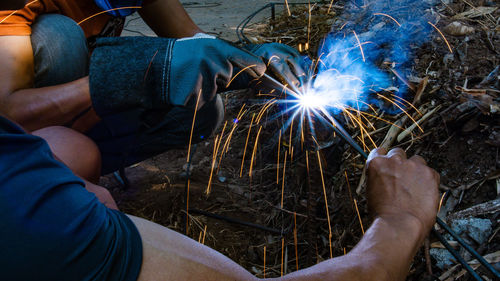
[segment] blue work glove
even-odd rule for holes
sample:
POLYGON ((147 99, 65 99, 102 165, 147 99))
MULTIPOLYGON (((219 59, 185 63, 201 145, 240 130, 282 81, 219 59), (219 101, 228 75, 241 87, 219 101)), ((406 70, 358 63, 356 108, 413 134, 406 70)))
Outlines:
POLYGON ((149 109, 176 106, 185 106, 190 102, 193 106, 200 89, 202 93, 198 108, 215 96, 219 89, 225 89, 232 76, 234 67, 242 68, 252 65, 247 71, 254 77, 259 77, 266 71, 266 65, 259 57, 235 47, 226 42, 207 35, 203 34, 188 38, 175 39, 152 37, 134 37, 102 38, 97 41, 97 46, 91 57, 89 78, 92 103, 94 108, 100 117, 138 107, 149 109))
POLYGON ((257 56, 261 57, 268 66, 268 71, 271 75, 280 80, 284 84, 292 84, 298 87, 302 86, 307 79, 307 72, 304 70, 307 69, 307 61, 295 48, 279 43, 267 43, 265 44, 256 44, 243 46, 244 48, 257 56))

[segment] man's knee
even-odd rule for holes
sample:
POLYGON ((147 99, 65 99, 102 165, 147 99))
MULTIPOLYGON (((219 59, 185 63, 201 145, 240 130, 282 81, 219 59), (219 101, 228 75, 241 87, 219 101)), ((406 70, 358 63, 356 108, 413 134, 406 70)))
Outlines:
POLYGON ((88 67, 88 51, 86 39, 83 31, 77 23, 68 17, 57 14, 47 14, 39 16, 32 26, 32 31, 31 40, 35 62, 35 87, 40 87, 56 85, 74 81, 87 75, 88 67))
POLYGON ((32 133, 46 140, 52 152, 77 175, 92 182, 97 182, 100 176, 101 162, 101 157, 99 149, 93 141, 86 136, 66 127, 56 126, 41 129, 32 133))

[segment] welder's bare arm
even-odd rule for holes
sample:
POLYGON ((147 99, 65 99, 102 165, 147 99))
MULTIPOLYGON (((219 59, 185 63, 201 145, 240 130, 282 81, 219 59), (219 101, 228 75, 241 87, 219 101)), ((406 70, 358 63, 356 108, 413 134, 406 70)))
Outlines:
MULTIPOLYGON (((312 267, 295 272, 273 280, 299 280, 378 281, 391 281, 404 280, 414 254, 424 236, 413 220, 388 220, 380 218, 376 220, 366 233, 361 242, 348 255, 325 261, 312 267)), ((146 220, 131 217, 140 232, 143 243, 143 262, 139 281, 144 280, 152 281, 157 280, 259 280, 243 268, 228 258, 214 250, 171 230, 146 220)))
POLYGON ((325 261, 321 263, 306 269, 292 273, 284 277, 282 280, 327 280, 372 281, 393 281, 404 280, 408 272, 412 259, 421 243, 425 237, 425 233, 421 230, 418 222, 410 218, 399 218, 377 218, 354 249, 346 255, 325 261))
POLYGON ((68 83, 50 87, 38 88, 33 88, 34 72, 34 61, 30 38, 29 36, 0 36, 0 60, 2 63, 0 70, 0 111, 7 116, 21 125, 26 129, 30 131, 49 126, 56 125, 64 125, 71 121, 79 114, 91 106, 88 78, 87 77, 68 83))
POLYGON ((149 26, 158 36, 163 37, 175 38, 190 37, 198 33, 203 32, 192 20, 183 7, 179 0, 145 0, 143 4, 143 8, 138 12, 144 20, 149 26))

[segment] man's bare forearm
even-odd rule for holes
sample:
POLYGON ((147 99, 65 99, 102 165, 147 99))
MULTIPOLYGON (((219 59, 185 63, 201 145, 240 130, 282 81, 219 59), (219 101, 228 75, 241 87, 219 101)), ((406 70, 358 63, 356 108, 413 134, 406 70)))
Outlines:
POLYGON ((414 221, 411 217, 402 217, 400 218, 379 218, 375 219, 372 225, 367 231, 362 239, 355 248, 346 255, 322 262, 314 266, 285 276, 282 280, 344 280, 355 281, 359 280, 368 281, 385 281, 404 280, 408 272, 411 261, 421 242, 424 236, 418 221, 414 221))
POLYGON ((175 38, 190 37, 202 31, 193 21, 187 13, 180 2, 177 0, 145 0, 143 6, 143 8, 138 12, 148 25, 158 36, 163 37, 175 38))
POLYGON ((18 90, 7 95, 2 101, 0 110, 10 118, 15 121, 28 130, 31 131, 50 126, 61 125, 67 124, 92 105, 90 95, 88 77, 85 77, 72 82, 50 87, 36 88, 18 90))

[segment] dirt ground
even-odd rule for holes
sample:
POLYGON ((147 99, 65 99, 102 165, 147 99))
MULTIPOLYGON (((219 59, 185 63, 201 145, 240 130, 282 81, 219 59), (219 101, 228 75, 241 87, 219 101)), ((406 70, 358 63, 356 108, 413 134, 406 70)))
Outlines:
MULTIPOLYGON (((180 1, 195 23, 203 30, 207 33, 212 34, 230 41, 235 41, 238 39, 236 35, 236 28, 242 21, 245 18, 259 8, 265 5, 272 1, 266 0, 252 0, 250 5, 248 1, 240 0, 214 0, 202 1, 182 0, 180 1)), ((137 13, 135 13, 127 18, 126 26, 121 36, 155 36, 154 32, 145 24, 137 13)), ((254 22, 258 22, 263 21, 266 17, 270 17, 271 13, 269 9, 268 11, 259 14, 254 18, 254 22)), ((279 5, 275 11, 280 12, 284 9, 279 5)), ((290 0, 289 3, 297 2, 301 2, 296 0, 290 0)))
MULTIPOLYGON (((266 100, 255 96, 252 90, 224 93, 227 125, 219 130, 210 138, 192 147, 189 180, 189 212, 187 235, 223 253, 259 277, 276 277, 314 264, 330 257, 329 229, 325 205, 326 197, 332 233, 332 256, 339 256, 352 249, 362 236, 356 208, 365 228, 369 227, 370 215, 367 210, 362 177, 364 160, 340 139, 334 139, 335 145, 317 152, 288 141, 289 129, 279 138, 280 122, 272 120, 272 109, 262 115, 262 130, 259 135, 260 142, 254 145, 260 126, 251 122, 253 114, 258 115, 266 100), (272 229, 254 228, 201 215, 192 209, 200 210, 267 227, 272 229), (213 163, 214 145, 221 148, 217 160, 213 163), (233 121, 240 112, 246 112, 236 125, 233 121), (249 169, 252 164, 254 168, 250 178, 249 169), (324 191, 320 173, 324 174, 324 191), (289 157, 285 167, 283 156, 289 157), (206 192, 211 178, 210 193, 206 192)), ((466 35, 444 34, 455 52, 451 54, 439 33, 433 33, 428 42, 418 48, 409 82, 415 89, 410 96, 420 93, 421 99, 417 107, 424 112, 434 111, 429 118, 420 123, 424 132, 414 132, 410 137, 391 145, 402 147, 410 154, 419 153, 441 174, 441 191, 444 195, 441 216, 444 220, 459 211, 498 198, 500 190, 500 162, 499 153, 500 141, 499 72, 494 73, 500 62, 500 8, 479 16, 456 17, 461 13, 484 7, 500 7, 495 1, 471 0, 440 1, 434 8, 440 17, 436 27, 443 31, 448 24, 456 21, 475 30, 466 35)), ((187 175, 187 148, 168 152, 126 169, 126 174, 130 184, 126 190, 113 174, 102 178, 101 183, 112 191, 122 211, 151 220, 180 232, 185 232, 185 202, 187 175)), ((248 33, 252 38, 264 42, 281 41, 295 47, 305 42, 304 31, 308 21, 306 7, 297 7, 293 11, 293 21, 288 21, 285 13, 274 22, 261 18, 260 24, 252 25, 248 33)), ((337 1, 332 14, 326 14, 326 5, 317 5, 312 8, 313 22, 310 55, 314 56, 319 42, 328 32, 345 18, 343 1, 337 1)), ((425 258, 426 247, 422 247, 414 261, 407 280, 473 280, 466 275, 461 277, 457 272, 451 273, 451 279, 437 279, 446 271, 437 267, 434 259, 425 258)), ((492 223, 492 233, 486 243, 473 246, 483 255, 500 251, 499 226, 499 209, 491 213, 478 213, 476 217, 489 219, 492 223)), ((369 132, 377 146, 382 143, 390 127, 376 120, 372 120, 376 128, 369 132)), ((250 5, 235 18, 243 19, 260 5, 250 5)), ((384 115, 392 123, 405 118, 403 113, 394 116, 384 115)), ((358 137, 360 130, 346 122, 348 131, 358 137)), ((480 273, 493 280, 483 269, 479 268, 480 273)), ((411 122, 405 122, 404 127, 412 126, 411 122)), ((420 118, 417 113, 411 112, 413 117, 420 118)), ((430 243, 437 241, 431 235, 430 243)))

